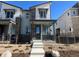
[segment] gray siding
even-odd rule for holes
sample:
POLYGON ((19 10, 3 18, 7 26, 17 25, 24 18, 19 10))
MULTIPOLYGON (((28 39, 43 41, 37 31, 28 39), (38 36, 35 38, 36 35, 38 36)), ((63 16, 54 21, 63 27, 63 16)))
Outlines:
POLYGON ((63 14, 57 21, 55 25, 56 30, 58 28, 60 28, 60 34, 67 34, 68 35, 73 33, 73 26, 71 18, 71 10, 69 10, 63 14), (70 30, 71 27, 71 32, 70 30), (69 12, 69 16, 68 14, 69 12))
POLYGON ((29 32, 31 30, 30 17, 30 12, 26 11, 23 11, 22 17, 20 18, 22 18, 21 25, 21 34, 26 34, 26 30, 28 26, 29 32), (29 18, 26 17, 26 14, 29 13, 29 18))

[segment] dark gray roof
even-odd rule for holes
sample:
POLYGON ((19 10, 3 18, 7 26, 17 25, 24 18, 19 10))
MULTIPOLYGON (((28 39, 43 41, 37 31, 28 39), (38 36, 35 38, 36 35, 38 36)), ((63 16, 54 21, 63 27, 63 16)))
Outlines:
POLYGON ((6 4, 7 4, 11 6, 16 7, 22 9, 22 8, 11 4, 1 1, 0 2, 6 4))

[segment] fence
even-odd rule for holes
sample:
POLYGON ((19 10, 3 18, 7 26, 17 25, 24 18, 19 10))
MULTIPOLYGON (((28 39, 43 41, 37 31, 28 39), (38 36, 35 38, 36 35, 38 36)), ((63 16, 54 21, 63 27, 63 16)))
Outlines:
POLYGON ((74 36, 72 37, 60 36, 56 36, 56 43, 60 43, 67 44, 79 43, 79 37, 74 36))

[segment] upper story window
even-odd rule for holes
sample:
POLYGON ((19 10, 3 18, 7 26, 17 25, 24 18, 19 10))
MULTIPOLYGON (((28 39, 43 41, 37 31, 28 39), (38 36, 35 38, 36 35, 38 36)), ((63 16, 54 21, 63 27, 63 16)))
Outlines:
POLYGON ((31 11, 31 19, 35 19, 35 11, 31 11))
POLYGON ((47 12, 48 9, 46 9, 40 8, 39 11, 40 18, 46 18, 47 12))
POLYGON ((67 13, 68 15, 69 17, 69 13, 67 13))
POLYGON ((7 9, 5 10, 6 18, 13 18, 15 11, 16 10, 11 9, 7 9))
POLYGON ((26 17, 28 20, 29 16, 29 13, 26 13, 26 17))
POLYGON ((74 10, 73 10, 71 15, 73 16, 77 16, 79 14, 75 13, 78 11, 74 10))

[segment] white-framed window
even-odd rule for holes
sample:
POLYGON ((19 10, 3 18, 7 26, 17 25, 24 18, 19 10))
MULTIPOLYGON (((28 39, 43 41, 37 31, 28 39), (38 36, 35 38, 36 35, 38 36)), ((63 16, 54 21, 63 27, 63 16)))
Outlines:
POLYGON ((77 10, 73 10, 71 15, 73 16, 77 16, 77 12, 76 14, 77 10))
POLYGON ((5 9, 6 18, 13 18, 15 11, 14 9, 9 10, 5 9))
POLYGON ((39 8, 39 12, 40 18, 46 18, 48 9, 39 8))

